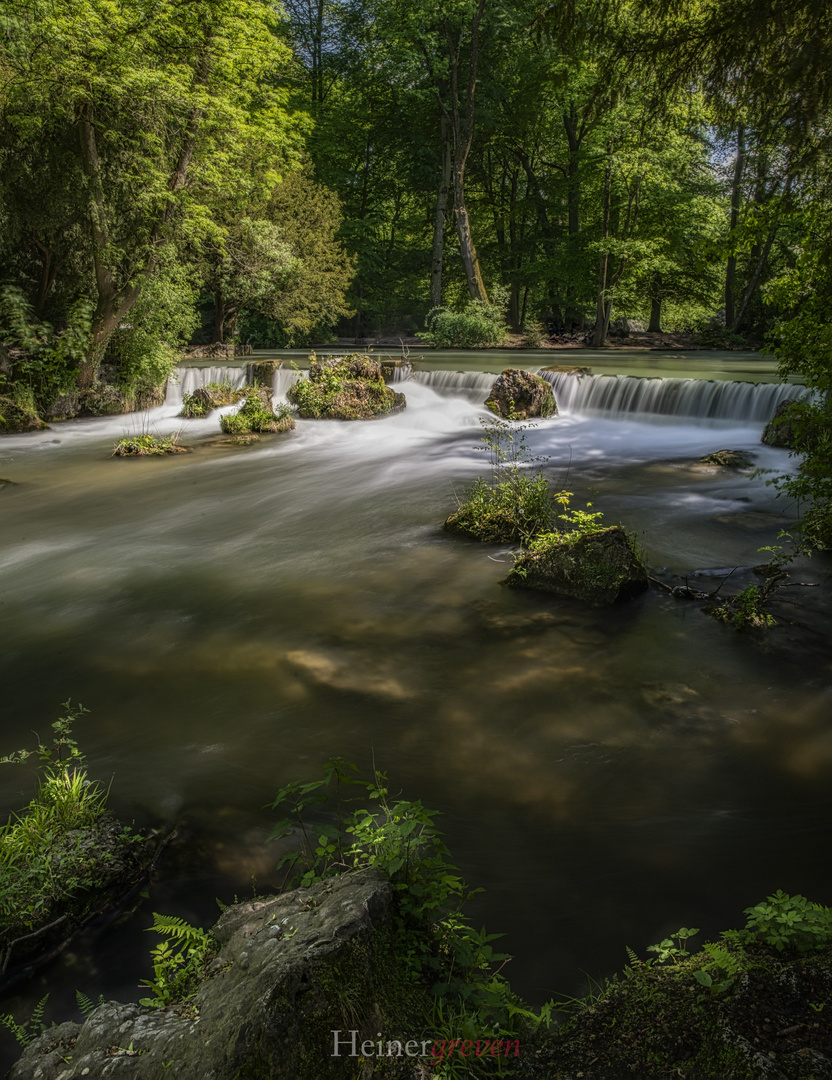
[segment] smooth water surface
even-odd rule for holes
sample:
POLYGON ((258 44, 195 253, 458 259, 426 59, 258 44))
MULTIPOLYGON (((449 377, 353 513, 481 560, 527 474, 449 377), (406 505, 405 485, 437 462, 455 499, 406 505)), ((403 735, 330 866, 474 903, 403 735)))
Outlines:
MULTIPOLYGON (((466 485, 489 465, 477 446, 485 411, 476 378, 437 386, 418 378, 401 385, 409 404, 401 415, 364 424, 299 421, 296 432, 243 447, 219 445, 216 414, 203 421, 176 420, 181 386, 150 414, 70 422, 0 442, 0 475, 15 482, 0 491, 0 603, 3 752, 34 743, 68 696, 93 710, 77 731, 94 775, 113 780, 111 802, 120 815, 144 822, 181 820, 187 842, 173 848, 145 905, 131 921, 92 944, 82 942, 22 991, 21 1010, 51 987, 56 1019, 71 1016, 74 991, 138 998, 152 940, 139 932, 155 909, 210 924, 220 900, 276 883, 280 847, 265 844, 273 815, 262 808, 282 783, 319 776, 321 763, 334 754, 388 771, 393 789, 439 810, 451 849, 470 881, 488 890, 475 904, 474 920, 505 934, 515 989, 537 1003, 623 966, 625 944, 640 951, 680 925, 699 925, 709 934, 742 921, 741 909, 779 887, 832 903, 829 865, 832 671, 828 657, 811 663, 721 625, 658 590, 625 605, 599 611, 499 585, 511 564, 510 551, 445 535, 440 526, 466 485), (163 459, 113 459, 112 444, 124 432, 179 429, 193 453, 163 459)), ((792 515, 759 476, 692 468, 699 456, 727 447, 751 451, 761 469, 786 470, 788 454, 759 445, 761 422, 564 411, 528 432, 530 452, 547 456, 550 479, 640 535, 654 568, 680 574, 753 565, 792 515)), ((31 794, 31 776, 6 766, 0 777, 5 809, 21 806, 31 794)), ((278 373, 278 391, 297 375, 278 373)))

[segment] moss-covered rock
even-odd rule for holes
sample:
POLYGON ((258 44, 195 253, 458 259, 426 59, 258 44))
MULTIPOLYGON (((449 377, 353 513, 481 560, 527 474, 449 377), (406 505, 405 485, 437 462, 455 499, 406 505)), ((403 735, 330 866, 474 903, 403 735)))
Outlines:
POLYGON ((261 385, 271 389, 274 375, 282 367, 282 361, 268 360, 252 361, 246 365, 246 382, 250 385, 261 385))
POLYGON ((794 403, 790 401, 783 401, 778 406, 772 419, 766 424, 760 440, 765 444, 773 447, 790 449, 794 447, 796 433, 791 414, 794 403))
MULTIPOLYGON (((326 1080, 370 1074, 351 1053, 352 1031, 359 1047, 364 1040, 401 1040, 420 1037, 431 1000, 425 989, 408 974, 393 922, 394 891, 388 880, 375 870, 363 870, 280 896, 235 905, 225 911, 212 932, 220 949, 187 1012, 175 1007, 157 1009, 109 1002, 98 1008, 84 1024, 62 1025, 34 1042, 11 1072, 11 1080, 78 1080, 82 1077, 106 1078, 123 1075, 125 1063, 133 1080, 158 1080, 167 1074, 183 1080, 326 1080), (133 1047, 130 1058, 112 1048, 133 1047), (340 1035, 339 1054, 335 1055, 334 1031, 340 1035)), ((413 1077, 414 1057, 380 1057, 374 1052, 374 1077, 413 1077)))
POLYGON ((279 406, 277 410, 272 409, 272 398, 270 389, 263 386, 253 386, 247 389, 244 403, 238 412, 225 415, 220 420, 221 429, 224 433, 235 436, 242 436, 254 433, 285 433, 295 428, 295 421, 288 406, 279 406))
POLYGON ((597 606, 608 605, 620 599, 632 597, 645 590, 648 584, 647 571, 625 530, 618 526, 584 534, 571 533, 561 534, 553 533, 537 541, 532 550, 520 556, 504 583, 513 587, 534 589, 571 597, 597 606))
POLYGON ((629 1076, 692 1080, 819 1080, 832 1075, 832 1028, 823 1017, 832 1004, 832 956, 828 949, 806 957, 782 955, 769 948, 755 948, 743 953, 721 947, 720 954, 733 971, 733 976, 711 964, 703 952, 673 964, 654 966, 638 963, 627 970, 627 977, 610 982, 604 991, 578 1005, 575 1016, 549 1036, 548 1043, 537 1055, 536 1069, 528 1074, 551 1080, 621 1080, 629 1076))
POLYGON ((42 430, 47 429, 48 425, 35 413, 19 405, 7 397, 0 397, 0 435, 42 430))
POLYGON ((292 386, 287 395, 290 402, 296 404, 300 417, 310 419, 367 420, 401 411, 406 405, 405 395, 394 391, 385 385, 380 365, 369 356, 356 355, 311 364, 308 379, 299 381, 292 386))
POLYGON ((536 417, 545 418, 558 412, 552 386, 547 381, 523 369, 505 369, 497 378, 485 403, 487 407, 500 416, 507 419, 526 419, 536 417))
POLYGON ((236 403, 245 395, 245 389, 236 389, 229 383, 212 383, 195 389, 192 393, 183 395, 183 406, 179 416, 183 418, 203 418, 209 415, 214 409, 236 403))
POLYGON ((740 470, 753 468, 754 462, 750 455, 742 451, 723 449, 702 457, 698 462, 702 465, 740 470))

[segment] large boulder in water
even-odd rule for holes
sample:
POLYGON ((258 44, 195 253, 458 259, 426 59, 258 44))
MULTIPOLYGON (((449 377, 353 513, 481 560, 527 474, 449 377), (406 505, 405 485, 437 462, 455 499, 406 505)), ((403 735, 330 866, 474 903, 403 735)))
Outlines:
POLYGON ((799 435, 805 434, 799 429, 806 425, 805 412, 800 403, 787 399, 779 404, 772 419, 766 424, 761 439, 764 444, 778 448, 797 449, 799 435))
POLYGON ((9 434, 47 429, 48 425, 33 412, 22 407, 7 397, 0 397, 0 434, 9 434))
POLYGON ((300 380, 289 389, 287 397, 296 406, 301 417, 309 419, 367 420, 401 411, 406 405, 405 395, 393 391, 385 385, 380 365, 369 356, 358 355, 311 363, 308 380, 300 380))
POLYGON ((505 369, 497 378, 485 403, 487 407, 503 418, 521 420, 536 417, 547 417, 557 413, 557 408, 552 387, 547 381, 523 369, 505 369))
POLYGON ((550 543, 537 543, 536 548, 520 556, 504 583, 513 587, 535 589, 570 597, 598 606, 608 605, 620 599, 630 598, 645 590, 648 585, 647 571, 625 530, 617 525, 600 531, 577 536, 552 534, 550 543))
POLYGON ((83 1024, 67 1023, 50 1029, 33 1042, 12 1070, 9 1080, 102 1080, 128 1076, 133 1080, 158 1080, 169 1075, 180 1080, 231 1080, 235 1077, 263 1080, 323 1080, 356 1076, 357 1055, 351 1056, 353 1033, 359 1048, 366 1039, 395 1039, 410 1031, 419 1032, 430 999, 414 982, 401 955, 396 955, 392 886, 376 869, 352 873, 279 896, 236 904, 223 912, 212 933, 219 948, 191 1002, 159 1008, 109 1002, 98 1007, 83 1024))

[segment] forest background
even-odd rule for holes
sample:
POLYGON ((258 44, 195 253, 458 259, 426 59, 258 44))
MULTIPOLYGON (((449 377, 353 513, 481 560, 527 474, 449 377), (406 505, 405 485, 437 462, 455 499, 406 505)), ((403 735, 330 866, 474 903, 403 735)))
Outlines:
POLYGON ((829 377, 832 364, 830 269, 829 73, 832 68, 832 13, 810 0, 688 0, 670 4, 631 0, 285 0, 283 5, 254 0, 8 0, 0 27, 0 396, 44 416, 60 395, 108 380, 139 399, 165 381, 185 341, 242 341, 259 348, 303 345, 341 335, 413 335, 447 345, 498 344, 511 329, 533 346, 551 334, 574 332, 595 348, 605 345, 614 317, 641 319, 649 330, 692 331, 706 347, 769 342, 787 373, 797 373, 818 391, 817 409, 799 447, 815 456, 805 495, 830 499, 829 377))

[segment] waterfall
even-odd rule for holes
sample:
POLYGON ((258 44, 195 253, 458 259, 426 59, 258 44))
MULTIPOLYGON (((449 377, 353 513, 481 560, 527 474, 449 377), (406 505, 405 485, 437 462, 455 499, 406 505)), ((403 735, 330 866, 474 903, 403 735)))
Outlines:
POLYGON ((809 398, 812 392, 795 384, 702 380, 687 378, 647 378, 631 376, 581 375, 541 370, 537 374, 552 384, 559 410, 579 414, 618 416, 638 414, 739 421, 745 423, 764 423, 771 418, 782 401, 809 398))
POLYGON ((171 406, 181 406, 184 394, 189 394, 199 387, 212 383, 229 382, 235 390, 245 385, 246 365, 199 366, 201 367, 179 366, 167 383, 165 404, 171 406))
POLYGON ((282 367, 274 372, 272 383, 272 391, 274 402, 285 401, 287 393, 290 387, 301 378, 305 377, 305 373, 288 367, 284 368, 282 367))
POLYGON ((443 396, 460 396, 474 403, 482 405, 489 394, 496 378, 496 374, 472 371, 413 371, 409 380, 428 386, 437 393, 443 396))

